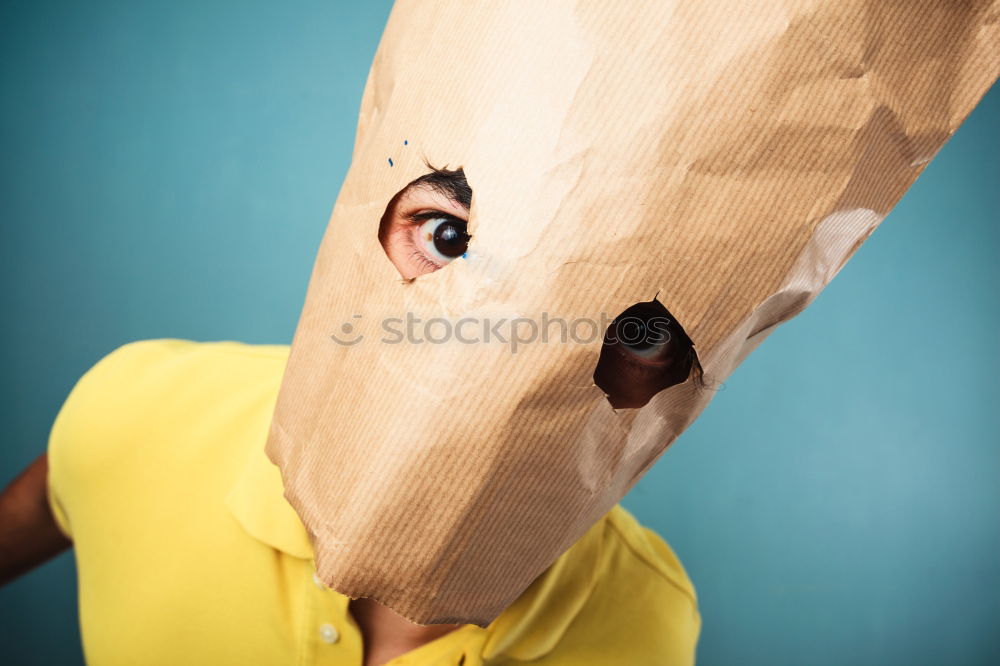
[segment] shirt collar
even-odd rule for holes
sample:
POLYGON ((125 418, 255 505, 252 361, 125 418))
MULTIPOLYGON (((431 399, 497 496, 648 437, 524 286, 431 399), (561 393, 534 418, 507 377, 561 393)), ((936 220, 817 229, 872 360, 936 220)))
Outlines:
POLYGON ((262 446, 253 449, 226 498, 225 503, 236 519, 251 536, 272 547, 295 557, 309 560, 313 558, 314 552, 306 530, 292 506, 286 501, 279 468, 269 460, 262 446))
MULTIPOLYGON (((597 523, 528 587, 500 616, 484 629, 474 625, 467 625, 411 652, 414 658, 418 652, 437 655, 439 650, 464 658, 464 666, 474 666, 501 658, 524 660, 538 659, 553 650, 586 603, 596 582, 602 550, 604 520, 597 523)), ((268 459, 262 446, 254 448, 224 501, 236 519, 251 536, 271 547, 295 557, 310 560, 315 556, 306 528, 286 498, 279 468, 268 459)))

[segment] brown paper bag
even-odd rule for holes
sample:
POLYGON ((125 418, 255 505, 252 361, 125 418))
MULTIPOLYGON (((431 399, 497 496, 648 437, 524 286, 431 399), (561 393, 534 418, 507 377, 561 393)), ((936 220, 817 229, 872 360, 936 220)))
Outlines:
POLYGON ((362 102, 353 160, 319 251, 275 412, 266 453, 282 470, 287 496, 312 535, 320 578, 344 595, 375 598, 416 623, 489 623, 565 550, 620 499, 705 407, 718 384, 777 326, 805 308, 886 215, 990 86, 1000 70, 1000 2, 982 1, 821 1, 569 2, 405 0, 395 5, 374 60, 362 102), (654 296, 667 307, 693 341, 709 388, 690 380, 663 390, 640 409, 613 409, 593 378, 602 336, 521 343, 393 342, 384 322, 410 316, 446 327, 464 317, 476 322, 564 320, 584 330, 654 296), (376 238, 380 219, 393 196, 427 169, 424 161, 464 171, 473 190, 467 258, 410 282, 400 279, 376 238))

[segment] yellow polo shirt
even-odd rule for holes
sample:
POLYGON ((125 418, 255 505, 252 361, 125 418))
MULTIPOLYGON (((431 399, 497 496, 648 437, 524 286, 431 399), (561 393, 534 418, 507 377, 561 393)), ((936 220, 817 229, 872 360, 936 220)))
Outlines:
MULTIPOLYGON (((299 665, 362 666, 362 637, 348 610, 348 598, 325 587, 315 576, 312 549, 304 527, 283 496, 279 470, 266 459, 263 448, 289 347, 163 339, 128 343, 103 358, 78 381, 55 420, 49 443, 49 498, 60 527, 74 540, 84 654, 90 665, 299 665)), ((486 628, 468 624, 389 662, 393 666, 469 666, 532 663, 554 666, 693 664, 700 623, 694 589, 679 560, 665 542, 616 505, 486 628)))

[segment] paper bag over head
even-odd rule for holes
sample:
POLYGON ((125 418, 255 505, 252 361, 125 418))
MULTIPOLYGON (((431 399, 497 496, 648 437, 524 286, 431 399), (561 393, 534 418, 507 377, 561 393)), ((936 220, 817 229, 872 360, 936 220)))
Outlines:
POLYGON ((319 250, 279 396, 266 451, 282 472, 287 497, 311 534, 320 578, 350 597, 373 597, 416 623, 489 623, 623 496, 707 405, 716 386, 778 325, 804 309, 878 225, 995 80, 1000 69, 1000 3, 931 1, 591 2, 461 2, 408 0, 395 5, 375 57, 363 96, 352 163, 319 250), (691 337, 708 387, 691 378, 658 392, 641 408, 615 410, 593 379, 603 337, 591 334, 512 346, 492 340, 385 341, 386 319, 437 320, 442 331, 460 318, 480 321, 561 319, 584 328, 656 297, 691 337), (463 169, 474 193, 468 223, 471 239, 466 256, 431 274, 403 281, 379 244, 378 227, 390 199, 429 169, 463 169), (336 340, 348 329, 358 337, 349 345, 336 340))

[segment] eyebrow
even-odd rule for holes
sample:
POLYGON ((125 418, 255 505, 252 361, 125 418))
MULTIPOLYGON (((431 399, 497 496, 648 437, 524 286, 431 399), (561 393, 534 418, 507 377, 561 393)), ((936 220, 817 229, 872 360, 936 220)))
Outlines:
POLYGON ((472 190, 467 181, 462 167, 456 170, 438 169, 428 164, 430 172, 414 180, 408 185, 407 189, 421 185, 427 185, 467 210, 471 207, 472 190))

